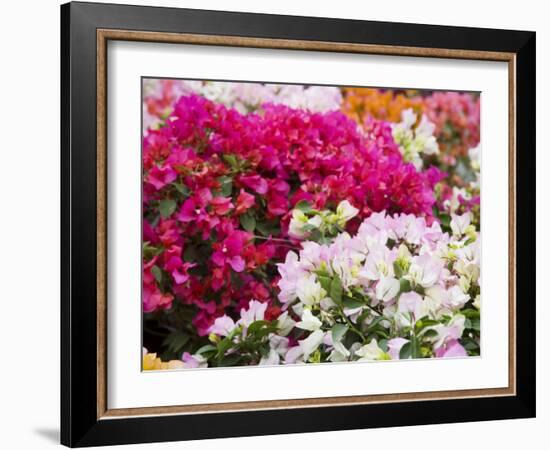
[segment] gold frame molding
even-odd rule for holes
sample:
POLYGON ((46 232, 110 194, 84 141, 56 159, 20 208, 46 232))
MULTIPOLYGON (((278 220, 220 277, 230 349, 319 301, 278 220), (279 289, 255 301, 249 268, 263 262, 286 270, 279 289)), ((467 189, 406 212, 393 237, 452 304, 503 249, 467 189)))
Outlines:
POLYGON ((230 412, 273 409, 283 409, 417 401, 506 396, 516 395, 516 239, 515 233, 516 209, 515 131, 516 125, 516 57, 515 53, 379 45, 254 38, 228 36, 166 33, 108 29, 97 29, 97 247, 97 420, 123 418, 121 417, 230 412), (107 210, 107 44, 109 40, 262 48, 313 51, 374 54, 397 56, 426 57, 499 61, 508 63, 509 83, 509 170, 509 230, 508 234, 509 268, 508 305, 509 309, 508 376, 508 387, 500 388, 440 391, 413 393, 330 397, 242 402, 113 409, 107 408, 107 222, 106 218, 107 210))

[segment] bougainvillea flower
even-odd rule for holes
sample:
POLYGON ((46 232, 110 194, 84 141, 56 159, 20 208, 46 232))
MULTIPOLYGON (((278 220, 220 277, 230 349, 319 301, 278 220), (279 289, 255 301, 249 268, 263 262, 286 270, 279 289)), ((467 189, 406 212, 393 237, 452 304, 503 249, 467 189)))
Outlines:
POLYGON ((204 207, 200 207, 198 203, 194 199, 190 198, 185 201, 182 206, 177 217, 179 221, 183 222, 202 221, 207 219, 208 215, 204 207))
POLYGON ((215 197, 209 202, 213 212, 218 215, 224 215, 228 213, 234 207, 231 201, 231 197, 219 197, 215 197))
POLYGON ((265 313, 268 305, 266 303, 262 303, 255 300, 249 301, 248 309, 241 309, 241 317, 237 323, 247 327, 254 322, 264 320, 265 313))
POLYGON ((252 207, 255 203, 255 199, 254 195, 247 193, 245 190, 241 189, 239 194, 237 198, 235 213, 239 215, 245 212, 252 207))
POLYGON ((234 321, 229 316, 225 315, 215 319, 214 324, 208 329, 209 333, 213 333, 220 336, 226 336, 232 332, 236 325, 234 321))
POLYGON ((185 368, 200 368, 207 367, 207 362, 203 355, 192 355, 188 352, 183 352, 181 359, 183 363, 185 368))
POLYGON ((158 309, 166 309, 170 308, 174 299, 173 295, 169 293, 162 293, 156 286, 152 285, 144 285, 142 292, 142 296, 143 310, 145 313, 154 311, 158 309))
POLYGON ((210 190, 206 188, 198 190, 195 196, 184 201, 180 210, 177 216, 178 220, 185 223, 194 222, 198 225, 209 225, 209 227, 214 226, 218 223, 217 219, 210 217, 206 209, 212 200, 212 195, 210 190))
POLYGON ((152 185, 158 190, 162 188, 168 184, 172 182, 177 179, 177 174, 174 169, 170 166, 164 166, 160 167, 155 165, 150 171, 146 179, 146 181, 152 185))
POLYGON ((235 231, 220 244, 216 245, 217 248, 211 257, 212 262, 218 266, 223 267, 228 264, 235 272, 242 272, 245 267, 245 262, 242 256, 243 249, 248 239, 248 234, 246 233, 235 231))
POLYGON ((181 258, 182 257, 174 256, 169 259, 164 267, 172 276, 176 284, 181 284, 186 282, 189 278, 188 270, 196 265, 193 263, 183 262, 181 258))
POLYGON ((242 176, 238 179, 243 185, 249 188, 259 194, 266 194, 268 190, 268 184, 265 178, 264 178, 259 175, 250 175, 246 176, 242 176))
POLYGON ((468 354, 462 345, 456 339, 452 339, 442 346, 435 351, 435 356, 439 358, 460 357, 464 357, 468 356, 468 354))

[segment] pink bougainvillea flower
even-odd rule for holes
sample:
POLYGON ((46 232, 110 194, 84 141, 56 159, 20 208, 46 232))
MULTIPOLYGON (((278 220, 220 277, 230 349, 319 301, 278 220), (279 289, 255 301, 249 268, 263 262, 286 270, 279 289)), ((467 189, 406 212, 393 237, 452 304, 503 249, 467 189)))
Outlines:
POLYGON ((238 197, 237 198, 235 213, 239 215, 245 212, 252 207, 255 203, 255 197, 251 194, 247 193, 245 190, 241 189, 238 197))
POLYGON ((184 352, 182 355, 181 359, 185 368, 200 368, 207 367, 207 363, 205 358, 203 356, 199 355, 192 355, 188 352, 184 352))
POLYGON ((462 357, 468 356, 467 352, 457 339, 450 340, 444 345, 435 350, 435 356, 439 358, 462 357))
POLYGON ((176 180, 177 174, 174 169, 170 166, 164 166, 160 167, 155 165, 150 171, 146 179, 146 181, 152 185, 158 190, 162 188, 168 184, 176 180))
POLYGON ((228 265, 236 272, 242 272, 245 267, 245 261, 242 256, 243 249, 250 236, 246 232, 235 231, 225 239, 222 243, 212 245, 216 250, 211 257, 212 262, 218 266, 221 267, 228 265))
POLYGON ((213 212, 218 215, 224 215, 228 213, 234 207, 231 201, 231 197, 219 197, 215 197, 209 202, 213 212))
POLYGON ((280 165, 280 160, 277 151, 271 146, 266 146, 261 149, 261 154, 262 158, 260 163, 261 167, 267 170, 273 170, 280 165))
POLYGON ((199 336, 204 336, 209 333, 209 329, 214 319, 213 319, 212 315, 201 309, 195 316, 192 321, 193 324, 196 329, 199 336))
POLYGON ((249 188, 259 194, 266 194, 268 190, 268 184, 265 178, 259 175, 249 175, 247 176, 242 176, 238 179, 243 185, 249 188))
POLYGON ((144 285, 142 293, 143 309, 145 313, 151 312, 160 309, 167 309, 171 307, 174 297, 172 294, 167 293, 163 294, 155 285, 151 284, 144 285))
POLYGON ((152 244, 156 244, 159 242, 159 238, 153 227, 151 226, 147 220, 143 220, 142 230, 143 232, 143 242, 148 242, 152 244))
POLYGON ((167 262, 165 266, 164 265, 165 270, 169 272, 172 276, 176 284, 180 284, 184 283, 188 280, 190 276, 187 271, 191 268, 195 266, 195 264, 182 261, 181 257, 177 256, 172 256, 167 262))
POLYGON ((287 197, 280 195, 275 193, 268 196, 267 205, 267 211, 273 216, 279 216, 283 215, 288 212, 288 202, 287 197))
POLYGON ((212 199, 212 195, 209 189, 201 189, 192 197, 185 200, 177 216, 177 219, 182 222, 209 222, 209 217, 206 208, 212 199))
POLYGON ((214 324, 208 329, 209 333, 213 333, 220 336, 226 336, 232 332, 236 325, 234 321, 229 316, 225 315, 215 319, 214 324))
POLYGON ((175 220, 167 220, 161 219, 161 220, 156 230, 159 235, 160 241, 164 247, 168 248, 177 243, 180 243, 182 240, 175 220))
POLYGON ((250 301, 247 309, 241 309, 240 313, 241 317, 237 323, 246 326, 248 326, 254 322, 260 320, 264 320, 265 313, 268 306, 266 303, 259 302, 255 300, 250 301))
POLYGON ((256 246, 252 245, 247 246, 243 251, 243 255, 247 261, 247 267, 249 270, 253 270, 259 266, 267 264, 274 255, 276 250, 274 246, 271 241, 268 241, 256 246))
POLYGON ((201 208, 198 204, 193 198, 188 198, 183 204, 177 216, 177 219, 182 222, 186 222, 199 221, 205 220, 208 216, 205 208, 201 208))

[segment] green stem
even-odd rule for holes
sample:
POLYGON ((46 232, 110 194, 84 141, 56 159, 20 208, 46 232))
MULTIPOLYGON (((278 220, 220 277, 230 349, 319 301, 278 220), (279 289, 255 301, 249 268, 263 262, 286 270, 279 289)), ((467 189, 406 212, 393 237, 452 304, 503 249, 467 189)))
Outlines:
POLYGON ((350 329, 355 333, 361 338, 363 342, 366 342, 366 339, 361 331, 357 329, 348 317, 346 316, 342 307, 339 307, 339 311, 342 317, 346 322, 350 329))

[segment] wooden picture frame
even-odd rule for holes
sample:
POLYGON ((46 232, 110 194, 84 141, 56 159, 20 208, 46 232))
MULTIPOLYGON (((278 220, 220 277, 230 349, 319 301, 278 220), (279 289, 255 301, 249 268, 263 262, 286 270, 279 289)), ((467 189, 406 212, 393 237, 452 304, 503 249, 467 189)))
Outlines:
POLYGON ((61 143, 62 204, 61 255, 62 264, 61 363, 61 442, 68 446, 85 446, 362 428, 535 417, 535 33, 530 32, 252 14, 72 2, 61 7, 61 143), (107 404, 107 288, 107 117, 107 43, 111 40, 259 48, 442 58, 505 61, 509 71, 509 242, 509 382, 506 388, 281 400, 121 409, 110 409, 107 404))

